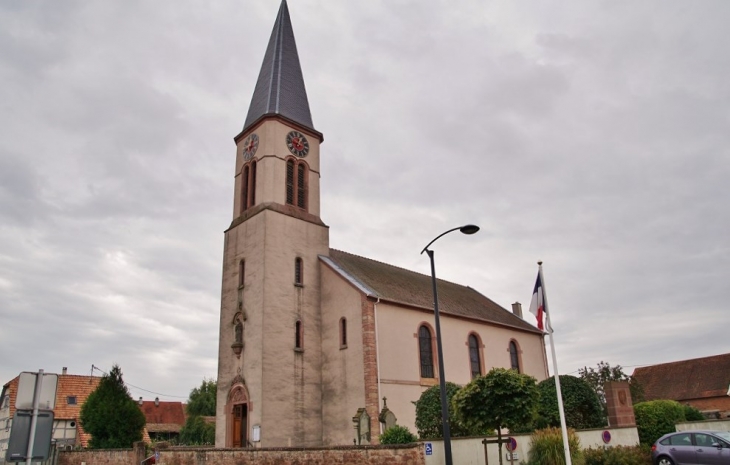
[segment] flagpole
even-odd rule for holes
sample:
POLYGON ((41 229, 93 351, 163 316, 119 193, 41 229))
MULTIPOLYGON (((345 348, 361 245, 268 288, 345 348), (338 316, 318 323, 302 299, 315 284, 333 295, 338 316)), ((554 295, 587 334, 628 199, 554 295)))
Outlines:
POLYGON ((543 304, 545 309, 546 323, 546 328, 548 332, 550 340, 554 374, 560 418, 566 465, 572 465, 572 462, 569 447, 569 443, 560 383, 555 346, 553 338, 553 331, 550 319, 550 311, 547 300, 546 293, 546 287, 542 269, 542 261, 538 261, 539 272, 542 289, 543 304))

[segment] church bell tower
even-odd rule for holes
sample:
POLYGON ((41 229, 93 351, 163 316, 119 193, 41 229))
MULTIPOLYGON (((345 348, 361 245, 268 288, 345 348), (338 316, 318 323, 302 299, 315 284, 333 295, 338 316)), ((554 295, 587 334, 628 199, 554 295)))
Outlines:
POLYGON ((320 145, 324 138, 313 125, 286 0, 282 0, 242 131, 236 136, 235 181, 232 222, 225 232, 220 320, 216 425, 216 447, 253 447, 314 446, 322 444, 321 337, 319 255, 329 254, 328 228, 320 218, 320 145))

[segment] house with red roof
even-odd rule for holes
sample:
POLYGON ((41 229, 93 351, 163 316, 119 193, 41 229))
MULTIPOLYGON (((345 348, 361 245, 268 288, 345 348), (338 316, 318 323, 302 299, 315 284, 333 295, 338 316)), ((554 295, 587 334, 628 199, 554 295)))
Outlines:
POLYGON ((170 402, 160 401, 158 397, 153 401, 144 401, 140 398, 138 403, 146 419, 146 435, 150 441, 172 441, 178 438, 180 431, 186 420, 185 408, 185 404, 178 402, 170 402))
POLYGON ((632 376, 643 387, 646 401, 662 399, 674 400, 684 404, 688 404, 698 409, 711 418, 730 418, 730 353, 712 356, 636 368, 632 376))

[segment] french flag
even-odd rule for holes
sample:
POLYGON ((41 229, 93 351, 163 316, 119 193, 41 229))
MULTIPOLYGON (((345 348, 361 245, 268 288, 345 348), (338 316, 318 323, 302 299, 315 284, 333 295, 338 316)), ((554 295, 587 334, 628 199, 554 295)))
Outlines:
POLYGON ((544 320, 547 312, 547 307, 544 294, 544 289, 541 278, 541 275, 538 271, 536 282, 534 288, 529 311, 534 314, 537 320, 537 325, 540 330, 545 331, 545 324, 544 320))

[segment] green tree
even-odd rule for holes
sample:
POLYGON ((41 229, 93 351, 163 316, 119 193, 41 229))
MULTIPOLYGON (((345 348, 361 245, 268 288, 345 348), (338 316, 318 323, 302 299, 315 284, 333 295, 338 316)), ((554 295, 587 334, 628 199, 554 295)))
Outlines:
MULTIPOLYGON (((416 427, 420 438, 425 439, 435 439, 443 437, 443 430, 440 397, 440 387, 436 385, 431 387, 422 393, 418 401, 414 402, 416 409, 416 427)), ((481 434, 478 430, 473 430, 464 426, 454 419, 454 413, 451 401, 454 396, 460 389, 458 385, 450 382, 446 382, 446 392, 449 412, 450 424, 450 432, 452 437, 461 437, 481 434)))
POLYGON ((203 417, 204 416, 188 416, 184 426, 180 429, 179 443, 186 445, 212 445, 215 441, 215 424, 207 422, 203 417))
POLYGON ((454 395, 452 401, 456 421, 469 428, 481 430, 497 430, 498 437, 501 441, 501 429, 520 430, 532 424, 536 417, 539 394, 535 378, 515 371, 501 368, 494 368, 486 375, 475 378, 454 395))
POLYGON ((639 403, 634 405, 634 410, 639 438, 641 444, 650 445, 663 435, 675 431, 675 424, 680 422, 685 421, 685 415, 684 406, 676 401, 668 400, 656 400, 652 401, 639 403))
MULTIPOLYGON (((584 429, 601 427, 605 425, 605 418, 596 393, 586 381, 580 378, 568 375, 560 375, 561 389, 567 426, 576 429, 584 429)), ((540 400, 538 408, 538 419, 536 424, 538 428, 544 428, 549 426, 560 427, 560 421, 555 380, 554 376, 539 382, 538 387, 540 394, 540 400)))
POLYGON ((110 448, 131 448, 134 442, 142 440, 143 429, 146 422, 145 417, 138 405, 132 398, 122 378, 121 368, 115 364, 107 375, 103 376, 97 388, 89 396, 81 408, 79 420, 85 431, 92 436, 88 446, 93 449, 110 448))
POLYGON ((631 377, 625 374, 620 364, 613 367, 608 363, 600 361, 595 369, 591 367, 585 367, 579 370, 579 377, 588 383, 598 396, 602 409, 604 417, 608 417, 604 387, 605 383, 611 381, 624 381, 629 383, 632 400, 634 404, 639 403, 644 401, 644 394, 643 389, 640 384, 631 377))
POLYGON ((200 387, 193 388, 190 393, 186 409, 188 416, 216 416, 216 410, 217 382, 213 379, 203 379, 200 387))
POLYGON ((206 421, 203 416, 214 416, 216 411, 217 381, 212 379, 203 379, 200 387, 193 388, 190 393, 186 408, 187 416, 186 422, 181 429, 179 439, 180 443, 188 445, 205 445, 214 444, 215 440, 215 424, 206 421))

